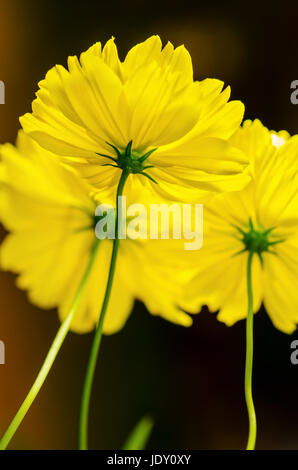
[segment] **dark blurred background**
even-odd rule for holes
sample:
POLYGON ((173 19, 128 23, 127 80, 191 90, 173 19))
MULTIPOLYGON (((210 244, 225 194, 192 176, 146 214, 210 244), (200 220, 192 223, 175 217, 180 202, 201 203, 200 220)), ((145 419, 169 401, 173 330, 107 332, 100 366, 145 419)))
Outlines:
MULTIPOLYGON (((232 98, 243 100, 246 106, 246 119, 258 117, 270 128, 298 133, 298 107, 290 103, 290 83, 298 77, 298 37, 297 24, 298 4, 284 2, 278 7, 265 2, 207 2, 137 0, 115 1, 25 0, 1 0, 0 15, 0 79, 6 83, 6 104, 0 106, 0 142, 14 142, 19 124, 18 117, 29 110, 39 81, 55 63, 66 64, 67 55, 79 54, 97 40, 104 42, 114 34, 122 59, 130 47, 153 34, 159 34, 165 43, 168 39, 176 46, 184 43, 192 55, 196 78, 215 77, 232 86, 232 98)), ((127 326, 119 334, 104 338, 92 398, 90 424, 90 447, 101 449, 120 448, 127 434, 143 414, 150 413, 157 421, 148 447, 154 449, 240 449, 246 446, 247 420, 243 389, 245 349, 245 323, 241 322, 229 329, 206 311, 196 317, 192 329, 184 329, 149 315, 141 303, 136 305, 127 326)), ((28 303, 25 293, 17 290, 14 277, 6 273, 0 273, 0 338, 6 345, 6 365, 0 365, 0 434, 5 429, 33 382, 59 325, 56 312, 41 311, 28 303)), ((298 367, 290 363, 290 344, 298 335, 287 336, 274 328, 263 310, 255 319, 255 348, 254 391, 259 430, 257 449, 298 449, 298 367)), ((69 334, 44 387, 11 444, 12 449, 74 449, 76 445, 79 400, 92 336, 69 334)))

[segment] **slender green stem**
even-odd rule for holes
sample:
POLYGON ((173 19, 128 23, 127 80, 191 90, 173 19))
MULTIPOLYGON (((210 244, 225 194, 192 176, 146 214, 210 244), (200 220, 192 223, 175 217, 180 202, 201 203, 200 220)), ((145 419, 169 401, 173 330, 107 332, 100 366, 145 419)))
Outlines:
POLYGON ((107 284, 101 311, 91 350, 84 383, 82 395, 81 404, 79 423, 79 450, 88 450, 88 421, 90 401, 92 387, 97 361, 98 354, 101 342, 103 325, 109 301, 113 283, 114 276, 119 245, 118 230, 122 219, 119 208, 119 201, 118 199, 122 194, 126 180, 129 174, 129 171, 123 170, 119 181, 116 199, 116 212, 115 237, 113 243, 113 247, 107 284))
POLYGON ((89 262, 69 311, 65 319, 61 325, 53 342, 37 377, 32 387, 0 441, 0 450, 5 450, 17 430, 40 390, 53 364, 58 353, 69 330, 71 322, 79 304, 84 289, 94 262, 99 242, 97 239, 91 253, 89 262))
POLYGON ((252 260, 254 252, 250 251, 248 255, 247 266, 247 283, 248 305, 248 311, 246 325, 246 352, 245 375, 245 396, 249 420, 249 435, 246 450, 254 450, 255 446, 257 430, 256 416, 252 393, 252 381, 253 359, 253 301, 252 280, 252 276, 251 272, 252 268, 252 260))

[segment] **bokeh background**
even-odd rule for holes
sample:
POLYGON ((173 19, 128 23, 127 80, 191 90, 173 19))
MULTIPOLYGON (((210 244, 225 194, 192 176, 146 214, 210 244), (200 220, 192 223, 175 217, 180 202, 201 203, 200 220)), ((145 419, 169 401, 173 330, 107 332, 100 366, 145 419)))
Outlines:
MULTIPOLYGON (((281 8, 265 2, 194 2, 171 0, 80 1, 68 0, 1 0, 0 29, 0 79, 6 83, 6 104, 0 106, 0 142, 14 142, 19 125, 18 117, 29 110, 39 81, 56 62, 65 65, 67 55, 79 54, 97 40, 104 42, 114 34, 122 57, 130 47, 153 34, 159 34, 164 41, 171 40, 176 46, 184 43, 192 54, 196 79, 215 77, 232 86, 232 98, 243 100, 246 106, 246 118, 258 117, 270 128, 298 133, 298 107, 290 103, 290 83, 298 77, 297 48, 298 44, 297 21, 298 5, 284 1, 281 8)), ((156 449, 241 449, 246 445, 247 421, 243 390, 245 347, 245 323, 241 322, 230 328, 218 322, 216 316, 204 311, 196 317, 192 328, 186 330, 149 315, 142 304, 137 303, 125 329, 118 334, 104 338, 92 398, 90 424, 90 447, 101 449, 119 448, 130 430, 144 413, 150 413, 155 419, 155 426, 148 448, 156 449)), ((14 275, 0 273, 0 338, 6 345, 6 365, 0 365, 0 429, 1 435, 32 384, 59 325, 55 311, 42 311, 29 304, 25 293, 17 290, 14 275)), ((259 430, 257 449, 298 449, 298 367, 290 363, 290 344, 298 335, 288 336, 274 329, 265 312, 261 311, 255 318, 255 348, 254 391, 259 430)), ((82 336, 69 334, 45 385, 10 446, 15 449, 75 449, 79 403, 85 368, 92 340, 92 334, 82 336)))

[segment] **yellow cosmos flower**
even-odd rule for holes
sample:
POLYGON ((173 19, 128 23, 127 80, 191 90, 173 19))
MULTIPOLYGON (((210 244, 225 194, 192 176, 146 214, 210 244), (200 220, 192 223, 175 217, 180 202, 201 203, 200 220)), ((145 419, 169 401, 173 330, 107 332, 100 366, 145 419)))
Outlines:
POLYGON ((196 264, 195 273, 186 290, 186 298, 185 307, 190 311, 197 311, 203 304, 207 304, 210 311, 219 311, 218 319, 230 325, 241 319, 246 318, 245 396, 249 421, 249 432, 246 450, 252 450, 256 447, 257 423, 252 390, 253 354, 253 317, 263 303, 275 327, 286 333, 293 332, 298 322, 298 297, 297 292, 298 270, 298 179, 297 174, 298 136, 291 137, 284 131, 277 133, 266 129, 259 120, 247 121, 232 137, 230 142, 248 155, 251 166, 252 180, 246 188, 238 192, 218 195, 204 207, 204 242, 202 250, 194 260, 196 264))
MULTIPOLYGON (((60 164, 59 161, 24 134, 20 133, 16 148, 8 143, 1 148, 2 160, 0 167, 0 181, 5 185, 1 195, 0 211, 2 220, 6 228, 10 231, 1 248, 1 265, 3 269, 10 270, 19 274, 17 283, 20 288, 27 290, 31 301, 44 309, 58 307, 61 320, 67 315, 89 261, 96 238, 94 227, 96 222, 95 211, 98 201, 89 197, 89 187, 74 172, 60 164)), ((109 334, 119 330, 125 323, 132 309, 135 297, 143 300, 151 313, 160 315, 170 321, 187 326, 191 324, 191 318, 174 305, 180 288, 170 281, 170 268, 162 264, 165 260, 161 253, 163 241, 157 246, 155 241, 126 240, 121 242, 112 292, 104 324, 104 333, 109 334)), ((96 326, 105 291, 112 248, 112 240, 100 240, 94 263, 71 326, 72 330, 82 333, 90 330, 96 326)))
POLYGON ((231 143, 246 153, 250 160, 253 180, 243 191, 216 196, 204 209, 204 244, 196 259, 196 274, 189 285, 187 294, 191 300, 187 307, 191 312, 206 303, 211 311, 219 311, 218 319, 230 325, 247 316, 247 308, 246 265, 249 251, 253 251, 255 255, 252 260, 252 285, 254 297, 253 308, 254 312, 259 311, 262 301, 275 327, 286 333, 292 333, 298 322, 298 297, 297 293, 298 273, 298 182, 297 176, 298 136, 291 137, 284 131, 279 133, 271 132, 262 125, 259 120, 245 122, 242 128, 237 131, 231 139, 231 143))
POLYGON ((68 70, 59 65, 51 69, 40 83, 37 97, 32 106, 33 112, 22 117, 21 123, 26 133, 30 134, 41 146, 59 156, 77 169, 83 177, 88 179, 95 189, 106 187, 111 194, 115 194, 121 171, 127 169, 131 175, 126 184, 126 192, 138 194, 144 186, 156 192, 158 196, 178 200, 193 199, 198 189, 205 191, 237 190, 247 183, 248 177, 243 172, 247 163, 246 156, 227 141, 241 123, 245 106, 239 101, 228 102, 230 95, 230 87, 223 90, 223 82, 213 79, 194 81, 191 57, 183 46, 175 48, 169 42, 163 49, 159 36, 153 36, 130 50, 122 63, 119 58, 113 38, 103 47, 98 42, 78 57, 68 57, 68 70))

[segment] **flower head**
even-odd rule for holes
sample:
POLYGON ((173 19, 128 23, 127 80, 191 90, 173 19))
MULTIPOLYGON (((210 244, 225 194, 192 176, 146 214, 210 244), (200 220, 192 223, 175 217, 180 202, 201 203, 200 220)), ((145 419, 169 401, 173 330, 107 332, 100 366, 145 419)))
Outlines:
POLYGON ((298 297, 297 292, 298 270, 298 179, 297 174, 298 136, 291 137, 284 131, 279 133, 271 132, 262 125, 260 121, 246 121, 231 139, 232 143, 246 153, 250 160, 253 179, 246 188, 238 192, 216 196, 204 209, 204 244, 196 260, 195 274, 187 289, 189 311, 195 310, 206 303, 211 311, 219 310, 218 319, 229 325, 247 316, 246 266, 248 253, 253 252, 252 273, 254 300, 254 312, 258 311, 263 303, 274 325, 282 331, 289 333, 294 330, 298 321, 298 297))
POLYGON ((175 49, 170 42, 163 49, 159 36, 153 36, 130 50, 124 61, 120 61, 114 39, 109 40, 104 47, 97 43, 78 57, 68 57, 68 70, 58 65, 51 69, 40 83, 37 97, 32 106, 33 112, 22 117, 21 123, 25 131, 43 147, 64 159, 69 164, 75 167, 93 186, 95 190, 105 186, 113 195, 120 176, 120 169, 128 168, 131 174, 126 186, 127 192, 133 191, 137 194, 144 186, 164 197, 179 200, 194 199, 194 189, 205 191, 237 190, 249 180, 243 172, 247 164, 246 156, 227 142, 242 120, 244 108, 240 101, 228 102, 230 94, 229 86, 222 92, 223 82, 213 79, 194 82, 191 57, 183 45, 175 49))
MULTIPOLYGON (((105 291, 112 248, 112 240, 97 240, 95 233, 96 218, 95 211, 98 201, 90 197, 89 186, 70 169, 63 165, 50 153, 42 149, 31 139, 21 132, 18 137, 17 148, 7 143, 1 149, 2 161, 0 165, 1 198, 0 209, 1 218, 5 226, 10 232, 2 245, 0 253, 2 268, 18 274, 17 286, 28 291, 32 302, 43 308, 51 308, 58 307, 60 318, 64 319, 72 302, 88 263, 95 243, 99 243, 95 260, 79 305, 71 326, 74 331, 87 332, 96 326, 105 291)), ((151 313, 163 316, 170 321, 187 326, 191 324, 191 318, 176 307, 179 285, 171 283, 170 269, 161 253, 162 245, 158 246, 158 254, 154 242, 127 239, 121 243, 112 292, 104 325, 104 332, 108 334, 119 330, 125 323, 133 307, 134 298, 138 298, 144 302, 151 313)))

